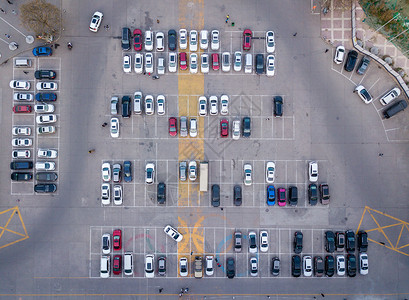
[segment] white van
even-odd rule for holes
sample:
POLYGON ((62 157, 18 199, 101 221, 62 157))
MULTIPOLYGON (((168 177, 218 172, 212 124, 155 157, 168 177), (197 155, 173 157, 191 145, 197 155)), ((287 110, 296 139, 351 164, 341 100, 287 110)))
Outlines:
POLYGON ((101 256, 101 260, 100 275, 101 278, 109 278, 110 272, 110 257, 108 256, 101 256))
POLYGON ((31 59, 21 58, 16 58, 15 61, 15 67, 31 67, 32 64, 31 59))
POLYGON ((401 92, 399 88, 395 87, 384 95, 380 100, 381 104, 385 106, 386 105, 388 104, 396 98, 401 94, 401 92))
POLYGON ((133 273, 133 257, 132 252, 126 252, 124 255, 124 274, 128 276, 131 276, 133 273))
POLYGON ((248 53, 245 56, 245 73, 252 73, 253 67, 252 54, 248 53))

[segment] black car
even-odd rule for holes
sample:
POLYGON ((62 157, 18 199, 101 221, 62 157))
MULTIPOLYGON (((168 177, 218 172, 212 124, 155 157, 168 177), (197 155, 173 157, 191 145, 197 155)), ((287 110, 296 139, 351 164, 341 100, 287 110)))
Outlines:
POLYGON ((272 258, 271 270, 271 274, 274 276, 278 276, 279 275, 280 267, 280 261, 278 257, 273 257, 275 258, 272 258))
POLYGON ((324 273, 325 265, 324 267, 324 262, 322 258, 323 257, 317 256, 315 257, 314 258, 314 265, 315 263, 314 270, 314 275, 317 277, 322 277, 324 273))
POLYGON ((27 173, 13 172, 11 175, 11 180, 16 181, 27 181, 31 180, 33 176, 32 173, 27 173))
POLYGON ((289 188, 289 195, 288 199, 290 207, 291 206, 296 206, 298 203, 298 191, 297 187, 293 186, 292 186, 290 187, 289 188))
POLYGON ((132 180, 132 168, 131 161, 125 161, 124 164, 124 181, 127 182, 131 182, 132 180))
POLYGON ((239 206, 242 204, 242 189, 240 185, 235 185, 234 188, 234 205, 239 206))
POLYGON ((369 65, 370 61, 369 57, 365 56, 363 56, 359 64, 358 65, 357 70, 357 74, 362 75, 365 73, 369 65))
POLYGON ((58 175, 54 172, 39 172, 35 174, 35 179, 38 181, 56 181, 58 179, 58 175))
POLYGON ((335 236, 333 232, 331 231, 326 231, 325 234, 325 248, 327 252, 332 253, 335 251, 335 236))
POLYGON ((368 234, 364 231, 359 231, 358 234, 358 251, 361 252, 367 252, 368 244, 368 234))
POLYGON ((355 235, 353 231, 352 230, 348 230, 347 232, 346 230, 346 249, 348 253, 354 253, 355 251, 355 235))
POLYGON ((10 169, 13 170, 31 169, 33 168, 33 162, 31 161, 14 161, 10 163, 10 169))
POLYGON ((298 232, 297 230, 294 235, 293 248, 294 246, 294 252, 297 254, 301 253, 303 248, 303 236, 302 232, 298 232))
POLYGON ((384 117, 388 119, 395 115, 401 111, 403 111, 408 105, 406 101, 405 100, 402 100, 398 101, 385 110, 383 112, 384 117))
POLYGON ((335 271, 335 264, 334 257, 331 255, 329 255, 325 257, 325 272, 328 277, 332 277, 334 275, 335 271))
POLYGON ((235 262, 233 257, 228 257, 226 260, 226 274, 229 279, 231 279, 235 277, 235 262))
POLYGON ((293 255, 292 258, 292 276, 295 277, 299 277, 301 274, 301 259, 299 255, 293 255))
POLYGON ((131 110, 130 97, 128 96, 123 96, 122 99, 122 117, 127 118, 131 117, 130 116, 131 110))
POLYGON ((347 257, 347 273, 349 277, 355 277, 356 275, 356 264, 357 266, 356 260, 356 256, 353 254, 348 254, 347 257))
POLYGON ((343 250, 345 246, 345 233, 343 232, 336 232, 336 250, 339 251, 343 251, 343 250))
POLYGON ((256 74, 259 75, 263 74, 264 72, 264 55, 262 54, 257 54, 256 57, 256 74))
POLYGON ((157 188, 157 200, 158 204, 165 204, 166 200, 166 187, 165 183, 161 182, 159 182, 157 188))
POLYGON ((358 55, 358 53, 354 50, 350 50, 347 56, 346 62, 344 66, 345 71, 351 72, 353 71, 357 61, 358 55))
POLYGON ((320 191, 320 198, 321 204, 325 204, 323 205, 329 204, 330 200, 330 197, 329 188, 328 184, 324 183, 322 185, 321 183, 319 187, 320 191))
POLYGON ((54 93, 37 93, 35 96, 35 98, 37 101, 44 102, 56 101, 57 99, 57 95, 54 93))
POLYGON ((170 51, 172 51, 176 50, 177 44, 177 35, 175 30, 172 29, 168 31, 168 46, 170 51))
POLYGON ((283 115, 283 98, 280 96, 275 96, 274 99, 274 115, 277 117, 279 117, 283 115))
POLYGON ((250 117, 244 117, 243 120, 243 131, 242 133, 243 137, 250 137, 251 133, 251 121, 250 117))
POLYGON ((211 203, 213 207, 219 207, 220 205, 220 186, 216 184, 213 184, 211 190, 211 203))
POLYGON ((318 200, 318 189, 316 184, 310 184, 308 188, 309 204, 314 206, 315 205, 317 204, 318 200))
POLYGON ((56 191, 57 190, 57 186, 54 184, 36 184, 34 187, 34 191, 38 193, 51 193, 56 191))
POLYGON ((56 77, 56 72, 52 70, 39 70, 35 71, 34 75, 36 79, 55 79, 56 77))
POLYGON ((162 256, 158 258, 158 273, 161 277, 162 276, 166 275, 166 257, 164 256, 162 256))
POLYGON ((130 29, 125 27, 126 28, 122 28, 122 34, 121 45, 123 50, 130 50, 131 46, 131 33, 130 29))

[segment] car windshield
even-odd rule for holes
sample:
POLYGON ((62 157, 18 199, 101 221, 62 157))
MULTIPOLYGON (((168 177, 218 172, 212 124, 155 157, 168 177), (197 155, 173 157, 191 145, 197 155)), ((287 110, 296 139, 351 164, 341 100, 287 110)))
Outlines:
POLYGON ((371 98, 369 94, 366 90, 367 89, 363 89, 361 92, 361 94, 364 98, 368 100, 369 99, 371 98))

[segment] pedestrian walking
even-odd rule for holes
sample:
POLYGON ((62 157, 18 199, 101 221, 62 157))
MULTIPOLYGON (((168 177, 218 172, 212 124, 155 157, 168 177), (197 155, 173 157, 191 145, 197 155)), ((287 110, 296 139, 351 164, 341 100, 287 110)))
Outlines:
POLYGON ((17 14, 15 10, 12 10, 12 12, 14 15, 18 15, 17 14))
POLYGON ((158 25, 160 22, 160 20, 159 19, 156 20, 157 22, 158 25))
POLYGON ((9 40, 11 36, 9 34, 5 34, 5 35, 9 40))
POLYGON ((104 123, 100 126, 105 127, 106 125, 106 123, 104 123))
POLYGON ((6 14, 6 11, 2 8, 0 8, 0 11, 5 14, 6 14))
POLYGON ((7 0, 8 5, 9 4, 14 4, 9 0, 7 0))
POLYGON ((232 22, 231 25, 233 28, 235 26, 235 22, 232 22))
POLYGON ((191 251, 190 255, 193 255, 193 252, 195 251, 191 251))
POLYGON ((297 32, 296 32, 293 34, 294 38, 297 34, 297 32))
POLYGON ((225 23, 228 23, 228 21, 230 17, 229 15, 226 15, 226 18, 225 23))
POLYGON ((328 49, 326 49, 325 52, 326 53, 330 50, 328 49))
POLYGON ((27 71, 23 71, 24 74, 29 74, 29 72, 27 71))
POLYGON ((159 288, 159 293, 162 293, 163 289, 164 288, 159 288))
POLYGON ((379 153, 379 155, 381 158, 384 154, 383 153, 379 153))

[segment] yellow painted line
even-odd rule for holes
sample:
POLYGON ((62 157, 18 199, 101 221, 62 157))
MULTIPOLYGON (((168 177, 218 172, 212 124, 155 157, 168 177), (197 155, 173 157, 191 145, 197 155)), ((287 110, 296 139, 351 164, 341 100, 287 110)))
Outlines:
POLYGON ((357 234, 360 228, 362 222, 364 218, 364 216, 366 212, 368 207, 366 205, 365 208, 360 220, 358 227, 356 231, 356 235, 357 234))
POLYGON ((390 246, 393 250, 393 245, 385 233, 380 227, 382 227, 379 224, 379 223, 376 219, 369 210, 368 212, 371 216, 378 227, 379 230, 384 236, 389 243, 390 246))
POLYGON ((400 241, 400 240, 404 227, 403 223, 398 237, 398 238, 396 243, 394 247, 396 250, 398 245, 400 241))
POLYGON ((5 226, 0 226, 1 231, 0 235, 0 239, 6 231, 21 237, 21 238, 14 241, 1 246, 0 245, 0 249, 7 247, 24 240, 28 238, 29 238, 24 222, 22 219, 18 206, 14 207, 0 212, 0 215, 4 215, 4 217, 6 213, 10 212, 10 215, 7 221, 5 226), (24 231, 24 233, 21 233, 7 228, 11 221, 14 216, 15 218, 17 214, 20 221, 24 231))
POLYGON ((399 225, 403 226, 403 224, 401 223, 395 223, 397 224, 393 224, 384 226, 377 228, 372 228, 374 229, 365 230, 368 232, 375 231, 379 231, 379 229, 383 229, 399 226, 399 225))
POLYGON ((369 209, 367 210, 373 211, 377 213, 387 217, 395 220, 409 225, 409 223, 397 218, 382 212, 372 208, 367 207, 367 206, 365 207, 369 209))

